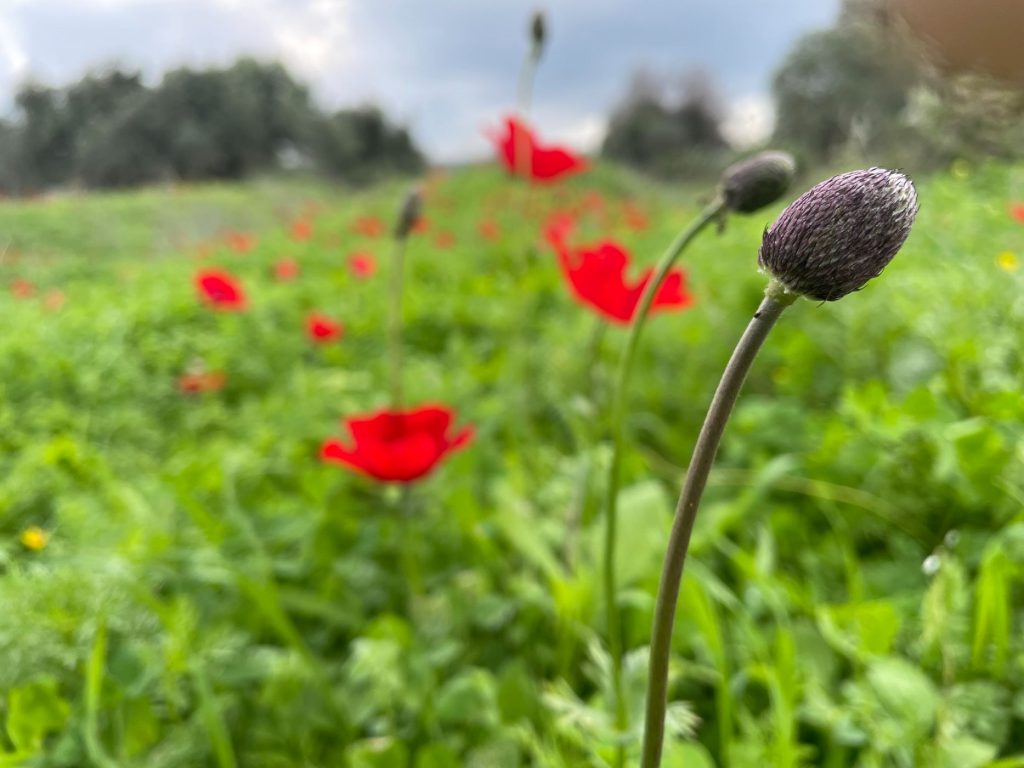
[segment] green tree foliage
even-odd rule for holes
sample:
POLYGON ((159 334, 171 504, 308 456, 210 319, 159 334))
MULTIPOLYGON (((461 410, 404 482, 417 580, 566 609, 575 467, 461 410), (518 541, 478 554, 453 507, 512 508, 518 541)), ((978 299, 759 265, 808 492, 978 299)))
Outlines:
POLYGON ((421 161, 408 131, 391 127, 382 111, 375 107, 365 107, 340 111, 315 122, 311 144, 318 167, 336 176, 346 176, 365 182, 382 172, 408 173, 420 169, 421 161))
POLYGON ((117 70, 92 74, 62 89, 28 83, 17 93, 17 120, 0 126, 3 147, 0 152, 0 189, 9 193, 32 191, 63 184, 109 187, 168 180, 233 179, 282 167, 285 155, 352 182, 372 176, 374 171, 412 171, 422 166, 422 158, 406 130, 393 126, 379 110, 371 107, 325 115, 314 104, 306 86, 294 80, 282 66, 244 58, 228 68, 199 70, 183 68, 168 72, 156 87, 148 88, 137 74, 117 70))
POLYGON ((829 161, 852 144, 876 147, 892 144, 901 133, 902 116, 909 100, 913 79, 910 69, 887 54, 880 42, 868 29, 852 23, 808 34, 799 40, 774 76, 773 92, 777 118, 775 140, 791 146, 815 161, 829 161))
POLYGON ((705 170, 719 166, 729 147, 720 130, 721 115, 713 82, 701 72, 687 75, 679 89, 673 89, 661 78, 642 72, 635 75, 626 95, 612 115, 602 150, 602 154, 661 176, 705 170))

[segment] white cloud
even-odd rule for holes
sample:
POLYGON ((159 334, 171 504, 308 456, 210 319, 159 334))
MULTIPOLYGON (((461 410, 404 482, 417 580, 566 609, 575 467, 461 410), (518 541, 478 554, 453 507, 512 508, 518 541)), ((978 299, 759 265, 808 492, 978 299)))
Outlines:
POLYGON ((739 98, 730 104, 722 126, 723 133, 726 139, 737 148, 741 149, 750 147, 763 142, 769 138, 774 127, 775 119, 774 107, 769 97, 764 94, 756 94, 739 98))

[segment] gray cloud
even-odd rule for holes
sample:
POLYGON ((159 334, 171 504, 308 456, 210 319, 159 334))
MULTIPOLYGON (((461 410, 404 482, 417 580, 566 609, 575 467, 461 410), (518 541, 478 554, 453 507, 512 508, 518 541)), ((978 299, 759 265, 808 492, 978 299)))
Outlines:
MULTIPOLYGON (((87 68, 116 62, 141 69, 152 80, 165 69, 181 64, 226 63, 242 53, 281 59, 298 75, 312 84, 320 101, 331 106, 374 100, 410 124, 420 142, 435 156, 448 159, 480 155, 488 150, 479 130, 513 106, 519 66, 526 49, 526 20, 538 3, 529 0, 0 0, 0 104, 9 104, 16 84, 29 75, 57 83, 76 78, 87 68)), ((580 140, 592 135, 638 65, 673 73, 699 66, 713 73, 728 100, 752 105, 767 94, 771 72, 800 33, 832 22, 840 0, 561 0, 547 5, 552 38, 537 77, 534 117, 545 135, 580 140)))

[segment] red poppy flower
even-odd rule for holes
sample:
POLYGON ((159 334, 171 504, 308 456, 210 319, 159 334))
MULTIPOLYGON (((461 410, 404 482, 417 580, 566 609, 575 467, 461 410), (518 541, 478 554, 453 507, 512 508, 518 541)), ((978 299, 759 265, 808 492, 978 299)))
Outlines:
POLYGON ((588 167, 587 161, 564 148, 555 146, 541 146, 532 131, 525 123, 514 117, 507 117, 505 121, 505 129, 503 134, 494 134, 488 135, 498 149, 499 158, 509 172, 516 175, 524 175, 536 182, 550 182, 584 170, 588 167))
POLYGON ((338 440, 327 440, 320 451, 322 460, 341 464, 380 481, 408 483, 424 477, 449 454, 465 446, 472 439, 473 429, 467 426, 453 435, 449 434, 455 413, 442 405, 426 405, 415 409, 394 411, 382 410, 367 416, 353 417, 344 421, 353 441, 352 447, 348 447, 338 440))
POLYGON ((481 238, 485 240, 493 242, 500 238, 500 230, 498 224, 492 219, 485 219, 480 222, 478 226, 478 231, 481 238))
POLYGON ((329 317, 325 315, 314 313, 307 318, 307 334, 311 340, 317 343, 326 343, 334 341, 340 338, 343 332, 343 326, 329 317))
MULTIPOLYGON (((614 323, 627 325, 632 321, 644 289, 653 275, 653 269, 645 270, 637 281, 628 283, 625 274, 630 258, 628 252, 614 241, 603 241, 591 246, 572 248, 563 241, 555 246, 564 273, 577 300, 594 309, 614 323)), ((685 274, 679 270, 672 270, 658 289, 651 307, 651 313, 672 309, 680 310, 692 305, 694 299, 685 289, 685 274)))
POLYGON ((1024 223, 1024 203, 1014 203, 1009 206, 1010 213, 1013 218, 1020 223, 1024 223))
POLYGON ((416 221, 412 227, 411 232, 417 234, 421 234, 429 231, 431 225, 429 221, 426 217, 421 215, 416 221))
POLYGON ((226 383, 226 374, 221 371, 190 371, 180 376, 178 382, 178 390, 184 394, 196 394, 222 390, 226 383))
POLYGON ((384 223, 378 218, 374 216, 364 216, 355 220, 353 224, 353 228, 356 233, 368 237, 378 237, 384 233, 385 229, 384 223))
POLYGON ((300 242, 308 240, 312 234, 312 223, 307 219, 299 219, 292 224, 291 231, 291 235, 293 239, 300 242))
POLYGON ((246 297, 238 280, 233 276, 225 271, 214 269, 200 271, 195 278, 195 284, 202 300, 214 308, 231 311, 244 309, 246 305, 246 297))
POLYGON ((352 272, 357 278, 364 279, 371 277, 376 271, 377 266, 374 258, 369 252, 358 252, 353 254, 349 258, 349 266, 352 272))
POLYGON ((23 279, 15 279, 10 282, 9 287, 11 292, 15 297, 25 299, 29 298, 35 294, 35 287, 33 283, 23 279))
POLYGON ((294 259, 288 258, 282 258, 274 265, 274 274, 276 279, 280 282, 287 282, 293 280, 298 277, 300 270, 299 264, 294 259))
POLYGON ((226 237, 226 242, 229 248, 238 253, 246 253, 250 251, 255 247, 256 239, 254 235, 235 231, 231 231, 226 237))

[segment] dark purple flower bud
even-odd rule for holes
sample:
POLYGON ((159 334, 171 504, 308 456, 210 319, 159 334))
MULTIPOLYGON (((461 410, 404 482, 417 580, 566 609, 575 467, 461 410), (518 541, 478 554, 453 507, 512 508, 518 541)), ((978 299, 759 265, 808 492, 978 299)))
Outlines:
POLYGON ((795 175, 796 165, 794 158, 790 154, 780 151, 765 151, 732 165, 723 172, 720 183, 720 191, 728 210, 740 213, 752 213, 778 200, 789 188, 795 175))
POLYGON ((818 184, 791 204, 765 232, 758 256, 759 265, 780 283, 787 291, 823 301, 833 301, 861 288, 882 271, 906 241, 918 210, 918 199, 912 181, 900 172, 872 168, 842 174, 818 184))
POLYGON ((546 37, 546 21, 543 11, 537 9, 531 17, 530 34, 535 53, 539 55, 544 45, 546 37))
POLYGON ((422 211, 422 197, 418 189, 414 189, 406 197, 400 210, 394 234, 396 239, 401 240, 406 239, 420 218, 422 211))

